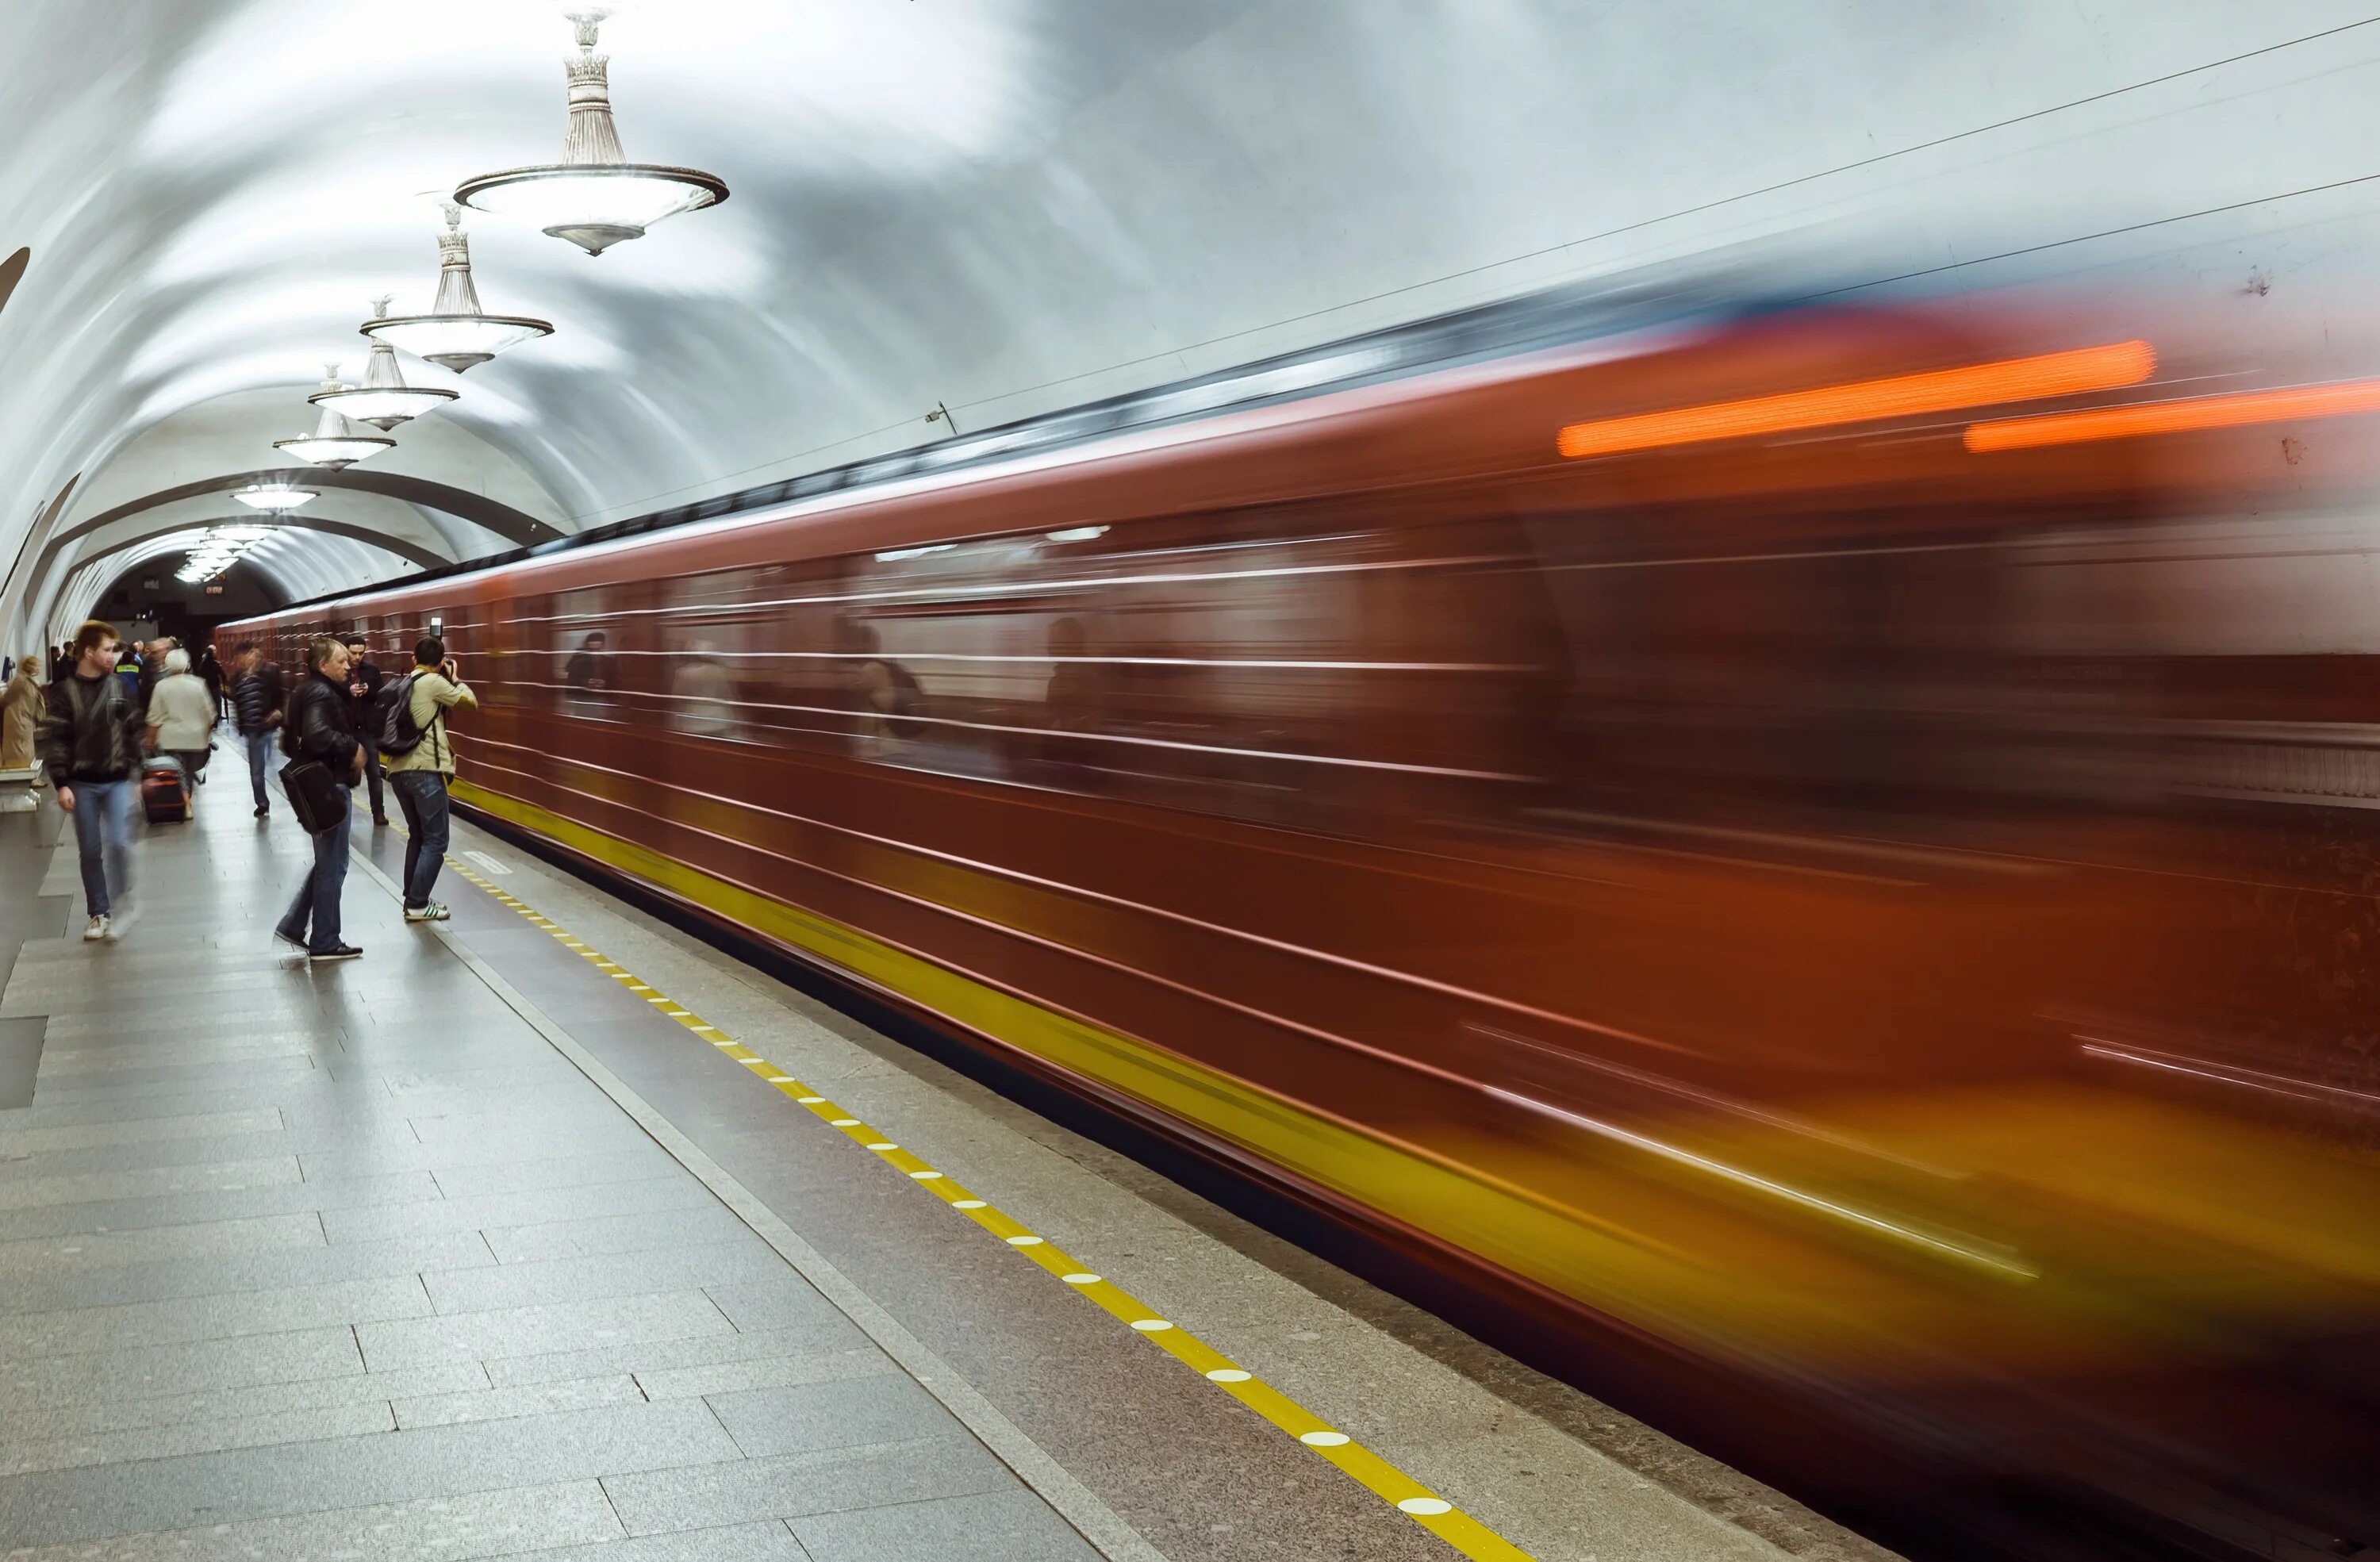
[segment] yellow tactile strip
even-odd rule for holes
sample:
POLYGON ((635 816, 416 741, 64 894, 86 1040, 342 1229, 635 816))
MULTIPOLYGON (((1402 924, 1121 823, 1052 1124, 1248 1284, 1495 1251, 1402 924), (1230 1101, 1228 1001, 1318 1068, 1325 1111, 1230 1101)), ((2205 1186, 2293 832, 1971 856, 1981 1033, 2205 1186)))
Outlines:
POLYGON ((1484 1562, 1534 1562, 1524 1551, 1259 1378, 962 1185, 650 985, 451 855, 448 868, 541 929, 699 1038, 1009 1246, 1310 1450, 1463 1555, 1484 1562))

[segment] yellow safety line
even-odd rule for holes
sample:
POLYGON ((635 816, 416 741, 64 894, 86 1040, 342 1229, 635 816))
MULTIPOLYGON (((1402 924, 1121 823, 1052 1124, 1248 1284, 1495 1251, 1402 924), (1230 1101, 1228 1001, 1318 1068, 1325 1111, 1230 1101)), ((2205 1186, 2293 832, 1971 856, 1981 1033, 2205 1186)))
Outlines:
POLYGON ((832 1101, 622 968, 532 908, 450 855, 448 867, 659 1008, 662 1014, 743 1067, 966 1217, 1178 1361, 1464 1556, 1481 1562, 1536 1562, 1524 1551, 1148 1306, 832 1101))

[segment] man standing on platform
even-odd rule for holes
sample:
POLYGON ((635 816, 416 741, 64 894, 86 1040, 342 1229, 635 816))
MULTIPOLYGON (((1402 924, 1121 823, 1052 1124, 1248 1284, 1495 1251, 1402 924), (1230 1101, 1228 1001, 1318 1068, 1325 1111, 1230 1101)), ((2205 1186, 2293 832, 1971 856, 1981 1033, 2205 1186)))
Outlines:
POLYGON ((284 721, 284 696, 279 669, 264 662, 253 642, 241 642, 234 653, 237 671, 231 692, 236 731, 246 747, 252 785, 256 818, 265 818, 270 812, 264 782, 275 733, 284 721))
POLYGON ((135 786, 146 728, 140 704, 129 684, 115 672, 122 647, 114 625, 92 620, 82 625, 74 643, 76 658, 70 672, 50 688, 42 731, 42 757, 60 808, 74 816, 87 908, 86 941, 114 940, 128 922, 129 849, 135 786))
POLYGON ((364 752, 354 733, 348 704, 349 647, 326 636, 310 643, 309 676, 289 697, 285 751, 292 762, 315 761, 330 773, 322 788, 332 796, 318 807, 322 827, 312 832, 313 860, 288 911, 274 927, 275 938, 304 950, 312 963, 352 960, 362 952, 341 938, 341 898, 350 859, 347 796, 364 771, 364 752))
POLYGON ((346 640, 349 660, 347 693, 353 729, 364 751, 373 826, 385 827, 388 822, 384 810, 383 770, 378 745, 378 696, 385 675, 369 658, 366 639, 360 635, 350 635, 346 640))
POLYGON ((407 699, 407 720, 396 724, 395 744, 411 743, 401 749, 392 744, 385 768, 409 829, 403 882, 405 919, 409 922, 446 920, 449 908, 431 897, 449 841, 448 787, 455 771, 454 752, 447 730, 447 714, 458 706, 476 709, 477 700, 438 636, 425 636, 415 646, 415 668, 403 683, 407 699))

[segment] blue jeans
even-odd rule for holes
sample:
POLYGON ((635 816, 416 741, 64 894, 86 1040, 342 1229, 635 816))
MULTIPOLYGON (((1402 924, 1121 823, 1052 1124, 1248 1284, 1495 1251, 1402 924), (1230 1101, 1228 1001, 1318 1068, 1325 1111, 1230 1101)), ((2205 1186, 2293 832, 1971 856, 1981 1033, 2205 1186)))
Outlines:
POLYGON ((387 779, 395 790, 409 832, 403 878, 405 907, 410 911, 427 907, 449 842, 449 802, 444 775, 434 771, 412 770, 395 772, 387 779))
POLYGON ((269 807, 265 783, 276 734, 271 731, 240 734, 240 739, 247 748, 255 807, 261 812, 269 807))
POLYGON ((113 897, 118 899, 128 893, 129 846, 135 783, 129 780, 112 781, 69 781, 75 798, 73 813, 79 853, 79 866, 90 916, 110 914, 113 897))
POLYGON ((350 859, 349 819, 343 817, 338 824, 312 835, 314 860, 277 930, 294 941, 304 941, 311 953, 329 953, 341 946, 340 899, 350 859), (311 936, 307 933, 310 917, 311 936))

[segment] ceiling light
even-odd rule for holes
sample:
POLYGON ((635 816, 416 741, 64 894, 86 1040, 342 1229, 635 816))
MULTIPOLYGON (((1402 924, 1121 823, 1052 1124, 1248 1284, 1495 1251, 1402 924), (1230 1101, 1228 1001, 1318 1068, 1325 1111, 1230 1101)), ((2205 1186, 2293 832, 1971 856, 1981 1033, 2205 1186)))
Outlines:
POLYGON ((553 333, 552 323, 535 319, 486 314, 480 303, 472 275, 467 236, 460 229, 461 209, 451 202, 445 206, 448 232, 440 236, 441 275, 431 312, 424 315, 377 318, 359 328, 376 342, 383 341, 459 373, 512 346, 553 333))
POLYGON ((284 512, 300 507, 320 496, 318 492, 284 482, 259 484, 237 491, 232 496, 241 503, 258 510, 284 512))
MULTIPOLYGON (((372 343, 368 369, 362 387, 327 388, 309 397, 310 403, 325 408, 335 408, 345 417, 389 430, 410 418, 435 411, 458 398, 459 393, 449 389, 407 386, 390 342, 375 338, 372 343)), ((389 297, 373 301, 373 320, 388 319, 389 297)))
POLYGON ((610 13, 591 8, 566 13, 575 26, 579 55, 565 62, 569 116, 563 163, 509 169, 472 178, 457 188, 453 199, 461 205, 535 223, 548 235, 565 239, 597 256, 611 245, 642 236, 648 228, 675 214, 718 204, 728 197, 727 186, 715 176, 689 168, 626 163, 608 96, 608 56, 594 53, 600 24, 610 13))
MULTIPOLYGON (((310 436, 273 442, 275 449, 334 470, 340 469, 395 447, 395 442, 382 435, 367 434, 333 406, 322 405, 315 431, 310 436)), ((325 366, 325 382, 322 395, 348 390, 339 380, 336 364, 325 366)))
POLYGON ((1047 534, 1048 539, 1054 542, 1069 542, 1093 539, 1105 534, 1110 527, 1103 525, 1061 528, 1047 534))

